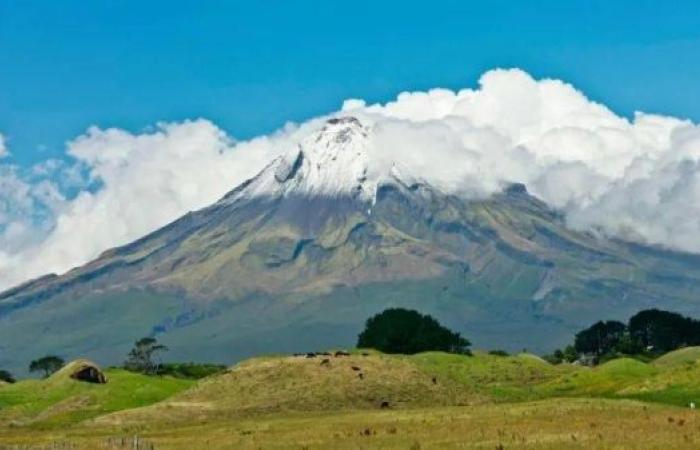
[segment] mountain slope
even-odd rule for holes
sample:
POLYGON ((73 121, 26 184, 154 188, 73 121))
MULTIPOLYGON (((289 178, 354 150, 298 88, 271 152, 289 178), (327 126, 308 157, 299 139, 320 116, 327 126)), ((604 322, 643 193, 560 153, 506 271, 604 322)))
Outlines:
POLYGON ((432 314, 479 345, 513 349, 548 350, 567 341, 573 332, 599 318, 622 318, 648 306, 664 307, 691 314, 700 313, 700 256, 675 253, 570 231, 557 213, 529 194, 524 186, 515 184, 488 198, 471 200, 446 193, 402 169, 400 163, 378 164, 371 160, 371 128, 351 117, 330 120, 324 127, 210 207, 190 214, 131 244, 105 252, 99 259, 59 277, 48 276, 0 295, 0 367, 21 368, 27 359, 48 351, 68 356, 87 356, 101 363, 119 362, 135 338, 152 333, 171 346, 173 357, 228 362, 260 352, 305 350, 333 345, 351 345, 367 317, 389 306, 407 306, 432 314))

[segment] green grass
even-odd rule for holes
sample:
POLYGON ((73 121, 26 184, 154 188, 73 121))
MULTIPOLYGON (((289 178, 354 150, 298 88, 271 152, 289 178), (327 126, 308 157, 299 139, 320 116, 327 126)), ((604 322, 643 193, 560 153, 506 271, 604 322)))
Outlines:
POLYGON ((45 380, 26 380, 0 387, 0 424, 29 425, 36 428, 44 428, 76 423, 86 419, 117 411, 145 406, 162 400, 193 385, 194 381, 164 377, 151 377, 133 373, 118 369, 110 369, 104 372, 109 380, 107 384, 94 384, 77 381, 58 373, 45 380))
POLYGON ((578 396, 608 397, 613 396, 626 387, 656 375, 659 371, 651 365, 630 358, 620 358, 603 364, 594 368, 580 368, 559 378, 543 384, 537 387, 538 392, 543 396, 578 396))
POLYGON ((697 346, 693 347, 688 347, 679 349, 665 354, 654 360, 653 365, 660 367, 671 367, 700 361, 700 347, 697 346))
POLYGON ((633 435, 636 447, 669 442, 672 448, 692 447, 700 441, 700 420, 695 424, 695 412, 686 407, 690 400, 700 404, 700 364, 682 354, 651 364, 625 357, 591 368, 565 364, 554 366, 531 354, 502 356, 479 352, 471 356, 431 352, 415 355, 387 355, 374 351, 355 350, 348 357, 316 357, 265 356, 244 361, 222 373, 198 380, 146 376, 117 369, 106 370, 108 381, 104 386, 73 381, 66 369, 45 380, 28 380, 0 387, 0 444, 41 444, 68 441, 77 448, 98 448, 110 436, 139 435, 161 448, 333 448, 383 447, 387 448, 450 447, 462 442, 487 448, 505 447, 566 448, 614 447, 615 441, 633 435), (381 408, 381 402, 388 402, 389 409, 381 408))
POLYGON ((534 355, 524 354, 506 357, 478 352, 472 357, 434 352, 429 352, 408 357, 424 371, 452 380, 483 394, 496 401, 518 401, 537 397, 533 387, 575 370, 574 366, 566 365, 554 366, 534 355))
POLYGON ((37 448, 69 448, 76 450, 103 448, 130 448, 135 436, 160 450, 222 449, 371 449, 439 449, 462 448, 497 449, 525 448, 539 450, 604 448, 695 449, 700 447, 700 418, 695 411, 626 400, 582 399, 551 399, 541 401, 501 404, 487 404, 464 407, 437 407, 406 410, 342 411, 315 413, 291 413, 230 419, 224 417, 212 420, 193 420, 175 425, 147 423, 138 428, 95 424, 84 427, 30 434, 14 428, 0 434, 0 445, 37 448), (110 440, 125 440, 126 446, 108 446, 110 440))

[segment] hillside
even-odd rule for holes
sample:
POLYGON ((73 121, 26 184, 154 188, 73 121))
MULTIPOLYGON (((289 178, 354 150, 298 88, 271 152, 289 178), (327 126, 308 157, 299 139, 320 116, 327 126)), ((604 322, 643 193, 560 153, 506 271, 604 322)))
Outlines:
POLYGON ((111 412, 144 406, 160 401, 192 385, 193 381, 161 377, 154 378, 117 369, 109 369, 105 371, 108 380, 107 384, 94 384, 73 380, 69 375, 74 361, 47 379, 37 380, 23 380, 13 384, 0 385, 0 428, 10 425, 14 427, 49 428, 59 427, 75 423, 111 412))
POLYGON ((498 356, 478 353, 473 357, 435 353, 404 356, 354 350, 350 356, 275 356, 252 358, 230 368, 227 372, 195 382, 143 376, 112 369, 106 371, 110 381, 102 386, 70 380, 65 370, 46 380, 30 380, 0 387, 0 445, 68 446, 77 449, 114 445, 131 445, 136 436, 146 446, 160 449, 261 447, 266 448, 354 448, 361 446, 391 448, 456 446, 458 442, 483 447, 526 445, 534 449, 613 447, 622 440, 635 448, 694 448, 700 441, 700 422, 686 404, 700 394, 700 364, 696 361, 676 367, 663 367, 627 359, 614 360, 593 369, 569 365, 553 366, 532 355, 498 356))
POLYGON ((400 160, 384 168, 370 165, 368 135, 372 130, 354 118, 333 119, 251 179, 208 208, 193 212, 133 243, 105 252, 100 258, 61 276, 46 276, 0 295, 0 367, 21 373, 30 357, 53 352, 67 358, 87 356, 104 365, 120 362, 134 340, 145 335, 155 335, 172 349, 172 359, 231 362, 261 353, 308 351, 333 345, 353 345, 365 319, 388 306, 404 306, 432 315, 479 346, 544 352, 566 344, 574 332, 600 318, 624 318, 651 305, 692 315, 700 315, 700 256, 670 252, 570 230, 561 215, 530 194, 524 185, 503 186, 503 191, 488 197, 451 195, 422 181, 419 175, 402 172, 400 160))

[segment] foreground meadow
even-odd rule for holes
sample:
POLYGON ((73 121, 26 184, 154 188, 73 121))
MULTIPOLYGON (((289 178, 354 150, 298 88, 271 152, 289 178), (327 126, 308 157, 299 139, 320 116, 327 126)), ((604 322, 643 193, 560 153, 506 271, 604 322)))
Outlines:
POLYGON ((264 357, 245 361, 220 374, 196 382, 162 377, 146 377, 114 369, 106 371, 109 381, 106 385, 89 385, 58 374, 45 380, 30 380, 0 387, 0 448, 139 448, 143 449, 334 448, 526 448, 539 449, 576 448, 700 448, 700 420, 688 404, 700 398, 700 368, 697 351, 685 349, 650 363, 621 358, 592 369, 569 365, 551 365, 532 355, 502 356, 479 354, 472 357, 436 353, 402 356, 355 352, 348 357, 264 357))

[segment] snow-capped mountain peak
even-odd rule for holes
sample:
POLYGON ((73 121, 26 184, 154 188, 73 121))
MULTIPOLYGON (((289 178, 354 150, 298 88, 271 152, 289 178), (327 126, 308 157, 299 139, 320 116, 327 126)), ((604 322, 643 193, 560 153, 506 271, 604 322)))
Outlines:
POLYGON ((254 178, 225 198, 227 202, 234 201, 239 198, 288 196, 293 195, 318 195, 330 197, 350 196, 365 201, 373 201, 379 183, 397 177, 398 171, 393 168, 386 171, 370 168, 372 147, 371 135, 372 129, 355 117, 345 116, 327 120, 321 128, 302 139, 294 148, 274 160, 254 178))

